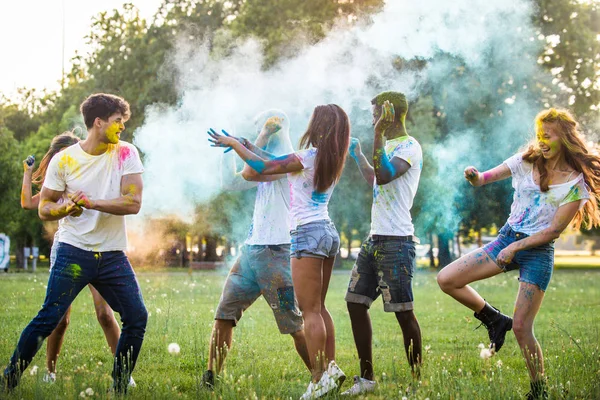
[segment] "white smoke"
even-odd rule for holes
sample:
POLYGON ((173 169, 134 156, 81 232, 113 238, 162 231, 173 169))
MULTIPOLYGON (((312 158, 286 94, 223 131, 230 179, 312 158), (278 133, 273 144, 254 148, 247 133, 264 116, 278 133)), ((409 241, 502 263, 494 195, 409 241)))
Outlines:
MULTIPOLYGON (((209 147, 205 131, 209 128, 224 129, 239 136, 252 129, 253 116, 267 108, 280 108, 289 115, 291 121, 290 134, 294 144, 305 129, 312 110, 318 104, 337 103, 348 112, 354 124, 368 125, 370 121, 370 99, 381 90, 395 90, 405 92, 410 100, 418 96, 426 73, 428 84, 439 84, 453 96, 477 96, 477 87, 466 93, 455 93, 448 74, 457 66, 448 60, 437 62, 434 56, 444 53, 456 58, 486 79, 498 79, 497 74, 510 73, 516 82, 529 77, 536 69, 535 60, 523 59, 524 49, 536 44, 528 40, 531 35, 530 17, 532 12, 530 2, 522 0, 424 0, 416 1, 398 0, 387 2, 382 12, 374 16, 370 25, 336 28, 318 44, 306 47, 293 58, 284 61, 269 70, 263 70, 262 47, 253 39, 233 46, 231 53, 220 58, 210 54, 206 45, 194 47, 190 43, 182 45, 171 61, 179 73, 180 102, 173 108, 152 107, 147 110, 145 124, 135 132, 135 143, 145 154, 145 178, 144 211, 148 213, 190 213, 195 202, 206 200, 219 190, 219 162, 221 150, 209 147), (392 63, 398 56, 407 60, 419 58, 431 61, 425 70, 399 72, 392 63)), ((531 121, 530 100, 517 98, 505 105, 513 111, 518 124, 531 121)), ((455 108, 446 112, 457 113, 454 136, 469 134, 459 113, 467 106, 457 101, 455 108)), ((498 94, 503 105, 505 94, 498 94)))

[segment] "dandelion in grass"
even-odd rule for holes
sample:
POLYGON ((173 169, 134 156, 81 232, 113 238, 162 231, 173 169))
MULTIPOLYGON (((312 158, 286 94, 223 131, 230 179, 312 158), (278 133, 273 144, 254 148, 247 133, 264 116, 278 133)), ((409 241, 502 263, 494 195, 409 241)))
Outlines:
POLYGON ((86 393, 83 391, 81 391, 79 395, 79 397, 84 398, 86 398, 86 393))
POLYGON ((176 343, 172 343, 168 345, 168 351, 171 355, 172 354, 176 355, 180 353, 180 346, 176 343))
POLYGON ((500 360, 499 359, 496 363, 496 366, 499 368, 501 368, 503 365, 502 361, 500 360))
POLYGON ((89 387, 85 390, 86 395, 91 396, 95 395, 94 394, 93 388, 89 387))
POLYGON ((485 360, 491 358, 493 354, 491 350, 487 348, 482 348, 480 352, 480 357, 485 360))
POLYGON ((156 312, 158 314, 162 313, 162 311, 159 307, 158 309, 157 307, 156 312))
POLYGON ((30 376, 31 374, 32 376, 37 374, 38 370, 38 366, 36 365, 35 365, 31 368, 30 372, 30 376))

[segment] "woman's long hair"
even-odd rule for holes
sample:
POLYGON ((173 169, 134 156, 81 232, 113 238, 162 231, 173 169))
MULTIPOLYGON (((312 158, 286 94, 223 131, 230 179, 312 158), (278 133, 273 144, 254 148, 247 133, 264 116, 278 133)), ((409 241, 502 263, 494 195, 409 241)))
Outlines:
MULTIPOLYGON (((554 123, 558 127, 557 131, 562 145, 562 154, 568 165, 576 171, 583 174, 584 179, 590 190, 590 198, 582 209, 578 211, 573 220, 573 228, 578 229, 582 226, 589 229, 600 225, 600 216, 598 212, 598 206, 600 183, 600 158, 596 155, 591 153, 578 130, 578 124, 568 110, 550 108, 539 113, 535 119, 536 137, 543 135, 542 123, 554 123)), ((522 159, 535 165, 540 175, 540 189, 544 192, 549 190, 549 178, 546 166, 547 160, 543 157, 537 140, 530 144, 522 159)))
POLYGON ((66 131, 54 137, 51 142, 49 149, 42 159, 39 166, 32 176, 32 183, 41 186, 43 185, 48 165, 53 156, 62 150, 80 141, 81 140, 70 131, 66 131))
POLYGON ((306 148, 312 146, 318 149, 315 162, 314 186, 317 192, 324 192, 340 178, 348 151, 350 136, 350 123, 347 115, 343 109, 337 105, 333 104, 320 105, 315 108, 306 131, 300 140, 300 148, 306 148))

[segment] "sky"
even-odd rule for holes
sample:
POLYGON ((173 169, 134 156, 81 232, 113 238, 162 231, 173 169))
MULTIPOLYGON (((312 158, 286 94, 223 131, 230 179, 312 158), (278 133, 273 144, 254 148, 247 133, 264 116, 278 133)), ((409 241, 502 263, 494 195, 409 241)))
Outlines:
MULTIPOLYGON (((76 49, 80 54, 85 54, 87 48, 84 37, 89 34, 92 18, 100 12, 120 8, 125 0, 22 0, 18 1, 6 0, 0 6, 0 51, 3 61, 0 65, 0 93, 11 98, 19 87, 55 90, 59 89, 62 67, 63 13, 64 9, 64 51, 65 71, 70 71, 70 60, 75 54, 76 49)), ((151 18, 163 0, 130 0, 140 11, 142 17, 151 18)))

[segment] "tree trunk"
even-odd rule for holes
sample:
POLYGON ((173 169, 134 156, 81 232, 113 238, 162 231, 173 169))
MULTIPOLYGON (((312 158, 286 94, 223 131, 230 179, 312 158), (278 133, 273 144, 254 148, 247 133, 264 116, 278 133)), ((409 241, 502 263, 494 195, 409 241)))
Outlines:
POLYGON ((429 236, 430 248, 428 252, 428 254, 430 262, 430 267, 432 268, 436 268, 435 256, 434 255, 433 250, 434 246, 433 237, 433 233, 429 231, 428 236, 429 236))
POLYGON ((459 259, 462 255, 460 243, 460 233, 461 232, 457 231, 455 240, 456 240, 457 249, 458 253, 458 257, 459 259))
POLYGON ((214 236, 206 236, 205 239, 206 243, 206 247, 204 261, 218 261, 218 257, 216 252, 217 242, 217 238, 214 236))
POLYGON ((449 243, 454 235, 450 232, 444 232, 437 235, 438 239, 438 268, 442 268, 451 263, 452 261, 452 256, 450 250, 449 243))
POLYGON ((483 247, 482 238, 482 236, 481 229, 478 229, 477 234, 477 244, 479 248, 483 247))
POLYGON ((347 251, 348 249, 347 259, 351 259, 351 255, 352 241, 353 237, 352 236, 352 229, 349 227, 348 227, 345 233, 347 238, 347 251))

